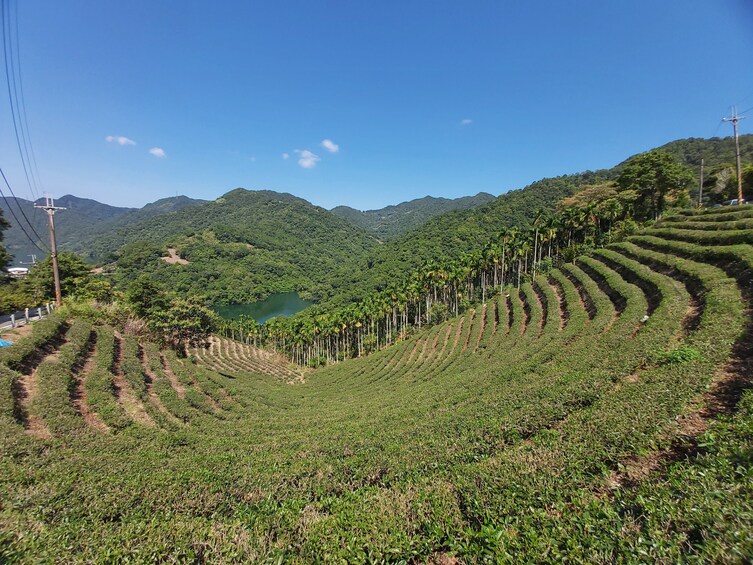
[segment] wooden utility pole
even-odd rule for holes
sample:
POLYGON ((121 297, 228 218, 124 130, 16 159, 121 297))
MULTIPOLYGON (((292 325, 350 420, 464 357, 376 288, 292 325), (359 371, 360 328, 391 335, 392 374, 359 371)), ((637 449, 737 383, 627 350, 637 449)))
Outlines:
POLYGON ((738 186, 738 206, 742 205, 743 201, 742 182, 741 161, 739 143, 738 124, 739 120, 745 118, 737 115, 736 107, 732 107, 732 116, 729 118, 722 118, 723 121, 732 123, 734 132, 736 151, 736 163, 738 186))
POLYGON ((49 196, 45 196, 45 205, 36 205, 33 207, 45 210, 48 215, 48 219, 50 238, 51 260, 53 269, 53 273, 56 301, 58 308, 62 303, 62 299, 58 263, 56 245, 56 240, 54 222, 54 215, 57 210, 65 210, 65 208, 54 206, 54 200, 49 196))
POLYGON ((704 160, 702 157, 701 162, 700 174, 699 189, 698 204, 698 208, 702 207, 703 186, 704 178, 704 160))

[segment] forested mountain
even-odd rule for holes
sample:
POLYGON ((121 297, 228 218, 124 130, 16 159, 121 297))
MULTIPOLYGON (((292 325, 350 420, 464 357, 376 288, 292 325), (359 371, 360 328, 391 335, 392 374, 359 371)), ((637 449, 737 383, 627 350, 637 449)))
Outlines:
POLYGON ((588 172, 540 180, 522 189, 510 191, 483 205, 467 210, 450 212, 431 219, 417 229, 374 249, 367 259, 358 265, 349 265, 343 268, 340 278, 341 292, 336 299, 337 304, 359 299, 370 290, 387 288, 394 280, 402 280, 406 275, 429 261, 441 261, 480 249, 500 232, 501 228, 527 225, 533 220, 538 210, 553 210, 558 201, 575 193, 580 187, 610 179, 609 171, 588 172))
POLYGON ((143 273, 179 292, 206 296, 216 303, 251 301, 269 293, 298 290, 308 297, 317 298, 331 294, 339 265, 360 263, 378 243, 373 237, 324 209, 291 195, 269 191, 251 191, 239 188, 228 193, 214 201, 129 224, 91 243, 92 255, 96 260, 118 259, 116 277, 123 285, 143 273), (174 264, 159 259, 168 247, 174 248, 186 264, 174 264))
MULTIPOLYGON (((42 210, 34 208, 35 202, 20 198, 10 198, 0 201, 0 205, 11 226, 5 234, 5 242, 9 251, 14 257, 14 264, 30 262, 30 254, 35 254, 39 260, 43 259, 49 247, 48 227, 46 213, 42 210), (12 213, 13 211, 28 233, 45 252, 41 252, 24 233, 12 213), (34 230, 26 224, 23 214, 27 217, 34 230)), ((130 208, 110 206, 91 199, 81 198, 71 195, 66 195, 54 201, 55 205, 67 209, 59 214, 65 214, 64 220, 56 222, 56 232, 58 244, 61 249, 77 249, 76 243, 97 232, 110 222, 134 210, 130 208)), ((43 199, 36 202, 36 204, 44 204, 43 199)))
POLYGON ((375 210, 362 211, 346 206, 340 206, 333 208, 331 212, 347 220, 353 224, 375 235, 382 240, 395 237, 417 228, 433 217, 452 211, 470 209, 490 201, 494 200, 494 196, 483 191, 473 196, 469 196, 451 199, 428 196, 375 210))
MULTIPOLYGON (((375 249, 365 262, 356 266, 349 265, 342 272, 342 293, 335 299, 338 304, 358 300, 370 290, 386 288, 390 283, 430 261, 441 261, 480 249, 504 228, 517 227, 531 223, 538 210, 549 211, 554 209, 558 201, 574 194, 584 187, 615 179, 632 156, 612 168, 540 180, 522 189, 507 192, 490 202, 471 209, 452 212, 432 218, 418 228, 375 249)), ((734 137, 708 139, 692 138, 676 140, 658 148, 673 155, 698 172, 703 157, 707 180, 704 190, 710 190, 709 182, 716 183, 715 172, 727 169, 735 163, 735 150, 734 137)), ((740 139, 742 161, 749 166, 753 161, 753 135, 742 135, 740 139)))
MULTIPOLYGON (((386 287, 431 260, 441 261, 479 250, 499 233, 500 229, 529 224, 539 210, 552 211, 559 201, 588 186, 614 179, 627 161, 609 169, 544 179, 494 198, 484 193, 452 201, 428 197, 374 211, 362 212, 342 206, 330 212, 290 195, 267 191, 234 190, 212 202, 198 201, 182 196, 160 200, 141 209, 118 208, 70 196, 55 201, 66 208, 57 221, 59 248, 78 252, 94 264, 119 263, 117 276, 122 284, 147 271, 179 290, 208 296, 214 302, 243 302, 277 291, 300 290, 308 297, 343 303, 360 299, 367 291, 386 287), (172 246, 189 265, 177 265, 158 259, 172 246), (473 206, 429 217, 443 207, 473 206), (415 224, 417 228, 393 237, 415 224)), ((701 157, 705 160, 707 181, 704 190, 716 190, 717 201, 730 186, 730 167, 734 162, 734 142, 733 138, 692 139, 674 141, 661 147, 692 167, 699 167, 701 157)), ((12 227, 6 234, 9 249, 22 261, 33 251, 18 227, 12 227)), ((44 214, 27 201, 19 201, 45 243, 47 234, 44 214)), ((743 162, 753 162, 753 135, 740 137, 743 162)), ((6 211, 5 217, 15 225, 14 217, 6 211)))
MULTIPOLYGON (((689 138, 673 141, 657 148, 661 150, 677 156, 680 160, 694 169, 697 174, 700 170, 701 159, 705 160, 704 165, 706 172, 716 167, 727 164, 731 165, 735 163, 735 149, 734 138, 730 137, 721 138, 715 137, 710 139, 698 138, 689 138)), ((753 163, 753 133, 739 136, 741 162, 753 163)), ((620 170, 622 164, 615 168, 620 170)))
MULTIPOLYGON (((73 251, 89 257, 91 242, 96 241, 101 237, 106 237, 115 229, 127 226, 138 221, 205 202, 183 196, 170 197, 158 200, 139 209, 133 208, 112 206, 90 199, 77 197, 72 195, 66 195, 54 201, 55 205, 66 208, 56 216, 56 234, 59 249, 73 251)), ((7 201, 0 200, 4 215, 11 224, 11 228, 4 234, 7 247, 14 256, 14 262, 18 264, 30 261, 30 255, 35 254, 40 261, 48 251, 49 243, 46 213, 33 207, 35 203, 29 200, 8 198, 7 201), (30 242, 8 209, 8 203, 29 234, 45 252, 43 253, 30 242), (21 214, 22 209, 35 231, 29 227, 21 214), (37 240, 36 233, 41 237, 37 240)), ((44 203, 42 198, 36 204, 44 203)))

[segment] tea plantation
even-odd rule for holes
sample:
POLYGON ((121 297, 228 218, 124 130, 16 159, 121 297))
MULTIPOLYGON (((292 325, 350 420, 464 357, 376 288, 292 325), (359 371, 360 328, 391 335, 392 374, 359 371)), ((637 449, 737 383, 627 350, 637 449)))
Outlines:
POLYGON ((753 559, 753 336, 753 208, 738 207, 686 213, 658 222, 654 227, 504 292, 444 323, 424 329, 372 355, 315 370, 301 370, 272 353, 218 336, 184 360, 154 345, 86 321, 53 316, 34 325, 33 333, 0 353, 0 560, 56 562, 166 561, 231 562, 677 562, 696 561, 745 562, 753 559))

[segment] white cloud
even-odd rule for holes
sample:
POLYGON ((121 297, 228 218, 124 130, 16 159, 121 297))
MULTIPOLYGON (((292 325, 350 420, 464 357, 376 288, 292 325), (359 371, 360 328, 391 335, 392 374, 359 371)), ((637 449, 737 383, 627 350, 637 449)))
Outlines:
POLYGON ((324 139, 321 143, 320 145, 325 149, 331 153, 338 153, 339 151, 339 145, 333 142, 332 140, 328 139, 324 139))
POLYGON ((135 145, 136 142, 124 136, 115 136, 109 135, 105 138, 108 143, 116 143, 122 146, 131 145, 135 145))
POLYGON ((285 152, 283 154, 282 152, 282 157, 284 160, 288 160, 290 156, 289 153, 285 152))
POLYGON ((466 126, 471 124, 473 120, 467 118, 461 120, 460 123, 461 126, 466 126))
POLYGON ((316 166, 317 162, 321 160, 321 158, 309 150, 305 149, 306 150, 294 150, 299 155, 298 164, 302 167, 308 169, 314 168, 316 166))
POLYGON ((160 158, 166 158, 166 155, 165 150, 159 147, 154 147, 150 149, 149 148, 149 153, 154 156, 160 158))

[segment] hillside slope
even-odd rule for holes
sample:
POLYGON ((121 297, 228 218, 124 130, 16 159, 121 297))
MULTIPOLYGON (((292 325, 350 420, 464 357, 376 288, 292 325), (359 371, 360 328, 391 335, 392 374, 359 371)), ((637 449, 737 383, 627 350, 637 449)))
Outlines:
POLYGON ((117 275, 123 284, 141 274, 148 273, 178 292, 207 296, 215 303, 247 302, 274 292, 301 290, 306 296, 316 298, 330 293, 332 286, 337 284, 336 273, 339 266, 361 261, 377 243, 374 238, 324 209, 291 195, 269 191, 252 191, 238 188, 213 201, 129 224, 91 243, 93 259, 102 261, 117 255, 117 275), (168 264, 158 258, 169 245, 189 264, 168 264))
POLYGON ((475 195, 451 199, 428 196, 375 210, 362 211, 346 206, 339 206, 331 210, 332 213, 373 234, 382 240, 396 237, 419 227, 435 216, 456 210, 463 210, 476 207, 487 202, 494 200, 494 196, 487 193, 481 192, 475 195))
MULTIPOLYGON (((55 205, 67 208, 56 215, 56 235, 59 249, 76 252, 89 258, 92 244, 102 237, 107 237, 114 230, 127 227, 138 221, 205 202, 183 196, 165 198, 146 205, 141 209, 111 206, 91 199, 81 198, 71 195, 67 195, 55 200, 55 205)), ((30 261, 29 255, 35 254, 38 260, 44 259, 44 254, 32 244, 15 221, 4 200, 0 200, 0 205, 6 218, 10 221, 11 227, 5 234, 5 242, 16 264, 30 261)), ((31 229, 27 227, 18 207, 23 209, 41 239, 36 242, 46 251, 49 245, 47 221, 45 212, 33 207, 35 203, 28 200, 7 198, 8 202, 30 235, 36 239, 31 229)), ((42 199, 35 204, 42 204, 42 199)))
POLYGON ((5 480, 0 483, 0 559, 5 561, 400 562, 574 562, 601 563, 750 562, 753 557, 753 414, 750 281, 753 273, 753 209, 744 207, 680 214, 623 242, 564 264, 463 311, 459 317, 425 328, 370 356, 298 374, 272 354, 232 340, 216 338, 186 359, 108 327, 54 316, 35 325, 33 335, 0 352, 0 450, 5 480))
MULTIPOLYGON (((55 205, 66 208, 57 215, 56 232, 58 244, 61 249, 81 250, 77 246, 78 242, 99 233, 102 227, 114 220, 133 211, 134 209, 107 205, 91 199, 81 198, 71 195, 66 195, 54 201, 55 205)), ((33 208, 35 204, 44 204, 43 200, 35 202, 19 198, 0 200, 4 215, 11 223, 11 227, 4 235, 5 243, 16 264, 30 261, 29 255, 35 254, 38 260, 44 259, 42 252, 32 244, 14 219, 9 209, 8 203, 30 236, 45 250, 49 248, 48 230, 46 213, 42 210, 33 208), (41 239, 37 239, 25 222, 21 213, 21 208, 41 239)))
POLYGON ((358 300, 371 290, 386 288, 392 281, 400 280, 429 261, 443 261, 457 257, 470 250, 478 250, 496 236, 503 227, 513 227, 527 225, 533 221, 537 210, 552 211, 559 200, 575 193, 582 186, 608 179, 608 171, 598 171, 541 180, 522 189, 507 192, 492 201, 472 209, 447 213, 433 218, 417 229, 374 249, 366 259, 358 264, 344 266, 340 277, 344 282, 335 302, 339 304, 358 300))
MULTIPOLYGON (((469 250, 478 250, 499 234, 502 228, 518 227, 530 224, 539 209, 546 212, 554 210, 558 201, 575 193, 585 186, 615 179, 629 158, 612 168, 544 179, 521 189, 507 192, 487 203, 471 209, 451 212, 434 217, 418 228, 375 249, 365 262, 343 269, 342 276, 344 292, 336 299, 337 304, 358 300, 370 290, 384 288, 393 280, 403 277, 429 261, 442 261, 454 258, 469 250)), ((676 156, 687 165, 699 171, 701 157, 705 159, 706 173, 719 166, 734 162, 735 148, 733 137, 704 139, 692 138, 673 141, 658 148, 676 156)), ((743 163, 753 163, 753 135, 742 135, 740 139, 743 163)))

